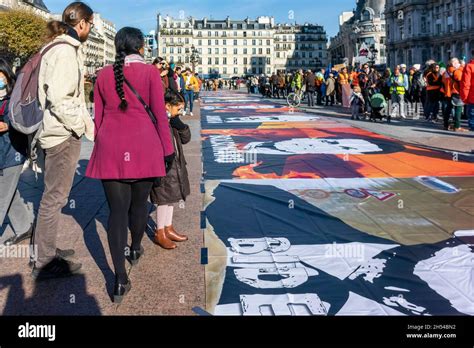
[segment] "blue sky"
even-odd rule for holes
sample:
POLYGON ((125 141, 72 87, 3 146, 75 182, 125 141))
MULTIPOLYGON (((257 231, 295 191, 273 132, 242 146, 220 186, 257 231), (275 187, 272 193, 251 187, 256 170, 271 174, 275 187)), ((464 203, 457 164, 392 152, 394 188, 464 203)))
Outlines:
MULTIPOLYGON (((205 17, 219 19, 229 16, 234 19, 254 18, 261 15, 270 15, 275 17, 278 23, 296 22, 300 23, 309 22, 324 25, 329 36, 334 36, 338 30, 338 15, 344 11, 351 11, 355 8, 356 0, 294 0, 290 1, 278 0, 170 0, 166 1, 148 0, 133 0, 129 1, 119 0, 85 0, 96 12, 101 13, 103 17, 111 20, 116 24, 118 29, 125 26, 132 26, 137 27, 147 32, 156 28, 156 16, 158 12, 176 17, 180 16, 180 11, 184 11, 184 16, 205 17), (290 21, 289 16, 293 15, 294 19, 290 21)), ((73 0, 44 0, 47 7, 54 13, 61 13, 64 7, 73 0)))

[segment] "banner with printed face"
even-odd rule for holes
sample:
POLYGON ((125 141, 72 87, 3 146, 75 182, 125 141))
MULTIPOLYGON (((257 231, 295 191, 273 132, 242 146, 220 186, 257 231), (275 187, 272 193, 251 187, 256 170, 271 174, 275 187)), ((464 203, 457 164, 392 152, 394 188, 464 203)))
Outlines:
MULTIPOLYGON (((314 114, 293 110, 251 97, 239 103, 238 94, 217 93, 204 96, 209 108, 202 110, 203 163, 205 184, 205 244, 208 251, 206 270, 207 311, 216 315, 474 315, 474 165, 469 158, 411 145, 314 114)), ((240 93, 242 100, 248 97, 240 93)))
POLYGON ((370 178, 432 176, 474 176, 474 165, 460 157, 455 159, 453 154, 415 147, 371 132, 351 127, 327 128, 323 126, 314 128, 275 128, 253 129, 210 129, 202 131, 203 145, 204 179, 224 179, 328 178, 347 178, 366 177, 370 178))
POLYGON ((430 187, 415 179, 360 179, 272 180, 208 181, 206 186, 207 220, 205 238, 209 262, 206 268, 207 310, 217 315, 474 315, 474 231, 471 226, 474 216, 474 178, 432 179, 437 185, 430 187), (450 187, 455 187, 457 192, 448 192, 450 187))

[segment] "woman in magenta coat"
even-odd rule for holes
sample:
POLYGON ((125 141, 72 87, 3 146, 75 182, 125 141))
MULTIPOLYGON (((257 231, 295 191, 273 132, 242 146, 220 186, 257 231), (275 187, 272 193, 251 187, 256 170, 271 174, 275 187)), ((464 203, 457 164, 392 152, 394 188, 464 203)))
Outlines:
POLYGON ((102 180, 110 211, 108 226, 108 240, 116 276, 114 292, 114 302, 121 302, 123 298, 131 289, 131 284, 125 267, 126 255, 133 266, 144 253, 141 245, 148 219, 147 200, 155 179, 166 176, 166 169, 171 166, 174 156, 174 150, 164 102, 164 94, 160 74, 154 66, 145 64, 143 57, 144 39, 142 32, 138 29, 126 27, 118 32, 115 39, 116 53, 116 60, 113 66, 107 66, 99 73, 94 91, 95 113, 95 144, 86 173, 88 177, 102 180), (130 83, 151 109, 157 120, 155 125, 138 98, 126 84, 125 79, 130 83), (132 237, 131 249, 127 249, 127 233, 129 227, 132 237))

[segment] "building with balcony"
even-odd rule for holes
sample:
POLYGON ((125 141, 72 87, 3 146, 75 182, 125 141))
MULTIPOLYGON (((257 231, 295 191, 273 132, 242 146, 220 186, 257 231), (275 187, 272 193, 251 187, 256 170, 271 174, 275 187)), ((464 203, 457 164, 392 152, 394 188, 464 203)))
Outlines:
POLYGON ((387 0, 386 8, 387 34, 387 47, 390 66, 404 63, 408 65, 423 63, 430 59, 447 62, 451 57, 469 57, 471 51, 474 47, 474 0, 387 0))
POLYGON ((206 76, 217 76, 228 77, 259 74, 271 74, 279 69, 295 70, 299 68, 316 68, 319 64, 324 65, 327 56, 326 47, 326 35, 322 26, 310 25, 276 25, 273 17, 262 16, 255 19, 232 20, 228 17, 223 20, 212 20, 205 18, 199 20, 194 18, 180 19, 175 19, 168 16, 164 17, 159 14, 158 18, 157 35, 158 55, 180 65, 192 66, 193 48, 197 55, 196 67, 197 72, 206 76), (286 37, 287 43, 283 42, 286 37))
POLYGON ((85 59, 84 62, 86 74, 93 74, 100 68, 104 66, 105 58, 105 49, 104 51, 105 44, 105 40, 103 36, 98 32, 96 28, 93 28, 90 33, 88 39, 83 46, 83 50, 85 55, 85 59))
POLYGON ((328 66, 327 38, 326 33, 323 27, 318 25, 305 24, 303 25, 278 25, 275 31, 275 56, 274 60, 275 66, 275 70, 279 71, 284 70, 295 70, 299 68, 306 70, 311 69, 315 70, 328 66))
POLYGON ((95 71, 103 67, 114 63, 116 54, 115 49, 115 41, 116 31, 115 24, 108 20, 103 18, 100 13, 94 13, 94 27, 91 31, 88 39, 83 46, 84 46, 86 73, 94 75, 95 71))
POLYGON ((102 17, 102 15, 98 13, 94 13, 94 26, 98 34, 102 37, 103 41, 103 62, 102 66, 108 65, 114 63, 116 54, 115 49, 115 38, 117 30, 114 23, 102 17))

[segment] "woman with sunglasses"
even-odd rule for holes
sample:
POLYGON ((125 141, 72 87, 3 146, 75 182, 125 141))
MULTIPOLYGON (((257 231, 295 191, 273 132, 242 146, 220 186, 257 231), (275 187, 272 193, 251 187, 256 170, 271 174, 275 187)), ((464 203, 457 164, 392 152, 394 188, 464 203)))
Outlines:
POLYGON ((153 64, 158 70, 160 74, 162 80, 163 86, 164 91, 168 90, 170 85, 169 76, 169 68, 166 62, 166 61, 159 57, 154 60, 153 64))

